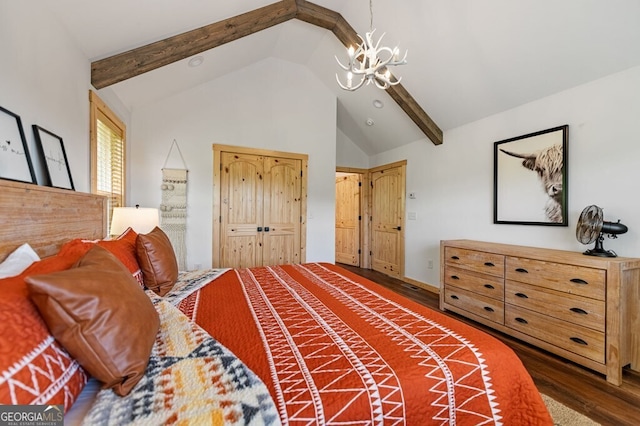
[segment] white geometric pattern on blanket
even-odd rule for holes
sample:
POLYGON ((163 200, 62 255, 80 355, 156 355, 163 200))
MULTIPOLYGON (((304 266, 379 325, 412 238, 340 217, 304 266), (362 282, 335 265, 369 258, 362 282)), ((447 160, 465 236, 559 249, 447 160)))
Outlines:
POLYGON ((272 371, 277 378, 275 385, 280 395, 296 395, 295 399, 279 397, 281 417, 289 422, 317 422, 321 424, 341 423, 340 416, 352 405, 366 400, 371 408, 368 419, 359 419, 366 424, 404 424, 404 409, 402 391, 396 376, 379 354, 334 314, 309 294, 296 299, 299 304, 293 305, 290 297, 279 297, 280 292, 271 290, 270 281, 276 280, 289 291, 298 295, 308 292, 278 267, 265 269, 273 276, 260 275, 259 282, 249 270, 237 271, 247 299, 264 337, 269 343, 272 371), (320 399, 331 400, 333 394, 345 394, 340 378, 355 373, 360 376, 360 388, 350 387, 353 397, 331 418, 327 418, 320 399), (323 354, 323 350, 330 347, 338 347, 341 353, 340 358, 350 360, 340 367, 335 364, 336 356, 323 354), (313 377, 321 377, 329 373, 335 378, 323 387, 316 387, 313 377), (313 349, 312 354, 303 357, 300 350, 313 349), (304 336, 304 342, 295 342, 304 336), (274 317, 278 313, 286 313, 282 316, 274 317))
POLYGON ((328 276, 335 276, 336 273, 317 263, 309 266, 295 265, 298 269, 316 284, 326 290, 352 310, 367 318, 369 323, 388 336, 394 336, 398 345, 405 346, 405 352, 413 352, 412 357, 423 360, 418 364, 431 368, 431 373, 427 375, 438 382, 431 390, 442 395, 431 404, 441 408, 441 414, 433 419, 446 424, 455 423, 456 411, 465 407, 465 402, 481 396, 488 399, 492 413, 491 417, 479 413, 475 414, 497 425, 501 425, 502 416, 496 402, 490 376, 482 355, 472 343, 448 329, 404 307, 382 297, 356 282, 340 276, 344 280, 342 289, 339 281, 329 284, 326 280, 328 276), (433 343, 426 345, 418 339, 423 334, 447 339, 454 338, 457 342, 453 348, 449 340, 446 345, 450 350, 450 354, 442 359, 432 349, 439 345, 433 343), (472 367, 471 372, 455 382, 450 375, 451 370, 448 364, 461 363, 472 367), (475 355, 476 363, 472 364, 454 358, 455 353, 463 349, 469 350, 475 355), (475 372, 481 373, 484 388, 471 387, 463 380, 475 372), (461 393, 454 392, 457 386, 467 391, 472 390, 476 392, 464 401, 455 401, 454 396, 461 393), (418 326, 422 331, 410 333, 406 330, 412 326, 418 326), (355 287, 360 291, 355 295, 355 287), (327 275, 320 276, 318 271, 327 275), (312 271, 312 266, 317 271, 312 271))

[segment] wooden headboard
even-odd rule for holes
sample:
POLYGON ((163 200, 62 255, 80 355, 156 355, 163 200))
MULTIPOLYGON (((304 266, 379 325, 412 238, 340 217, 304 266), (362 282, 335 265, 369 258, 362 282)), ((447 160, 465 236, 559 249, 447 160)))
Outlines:
POLYGON ((40 256, 44 257, 56 254, 63 243, 74 238, 98 239, 105 237, 107 226, 107 198, 103 196, 10 181, 0 179, 0 261, 4 260, 6 256, 23 243, 29 243, 40 256))

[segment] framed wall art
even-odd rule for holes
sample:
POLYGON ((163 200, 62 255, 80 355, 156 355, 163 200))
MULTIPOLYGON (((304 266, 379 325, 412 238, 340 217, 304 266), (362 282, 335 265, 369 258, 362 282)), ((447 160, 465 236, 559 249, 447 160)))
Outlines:
POLYGON ((37 125, 32 125, 36 141, 39 148, 40 158, 44 166, 45 175, 48 179, 50 186, 65 189, 75 190, 62 138, 49 131, 44 129, 37 125))
POLYGON ((0 106, 0 178, 17 181, 35 184, 36 179, 20 117, 8 110, 0 106))
POLYGON ((494 143, 494 224, 548 225, 553 226, 568 226, 567 185, 568 125, 561 126, 500 141, 494 143))

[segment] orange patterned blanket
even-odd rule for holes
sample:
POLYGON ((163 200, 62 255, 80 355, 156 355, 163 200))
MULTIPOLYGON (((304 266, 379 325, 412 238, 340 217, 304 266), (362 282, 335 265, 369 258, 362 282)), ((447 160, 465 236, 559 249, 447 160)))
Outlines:
POLYGON ((276 404, 283 424, 368 424, 447 425, 515 424, 550 425, 552 421, 532 380, 513 351, 491 336, 444 315, 420 305, 334 265, 322 263, 230 270, 181 302, 196 322, 235 354, 264 381, 276 404))

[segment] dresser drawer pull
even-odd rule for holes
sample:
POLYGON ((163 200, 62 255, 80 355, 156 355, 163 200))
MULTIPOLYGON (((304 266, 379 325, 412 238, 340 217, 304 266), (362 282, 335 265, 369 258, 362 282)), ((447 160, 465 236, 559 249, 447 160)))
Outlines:
POLYGON ((580 308, 574 308, 576 307, 570 309, 572 312, 584 315, 588 315, 588 312, 580 308))
POLYGON ((455 260, 459 260, 460 259, 459 257, 454 255, 455 256, 451 256, 451 259, 455 260))
POLYGON ((495 287, 494 286, 489 284, 485 284, 484 287, 488 289, 495 289, 495 287))
POLYGON ((582 339, 576 337, 572 337, 569 339, 576 343, 581 345, 588 346, 588 343, 582 339))
POLYGON ((521 273, 528 273, 528 271, 526 269, 522 268, 516 268, 515 271, 521 273))
POLYGON ((520 297, 518 298, 528 299, 528 296, 526 294, 522 293, 515 293, 515 296, 520 297))
POLYGON ((453 275, 452 274, 451 279, 455 280, 459 280, 461 278, 457 277, 459 276, 453 275))
POLYGON ((451 298, 455 300, 458 300, 459 298, 459 297, 455 295, 451 295, 451 298))
POLYGON ((490 262, 485 262, 484 265, 489 267, 493 267, 496 265, 490 262))
POLYGON ((579 284, 586 285, 588 284, 588 282, 582 279, 576 278, 574 278, 570 280, 571 282, 579 284))
POLYGON ((494 312, 494 309, 490 307, 486 306, 488 307, 484 307, 484 311, 485 310, 489 312, 494 312))
POLYGON ((518 317, 516 317, 515 320, 520 323, 524 324, 528 324, 528 321, 526 319, 518 317))

